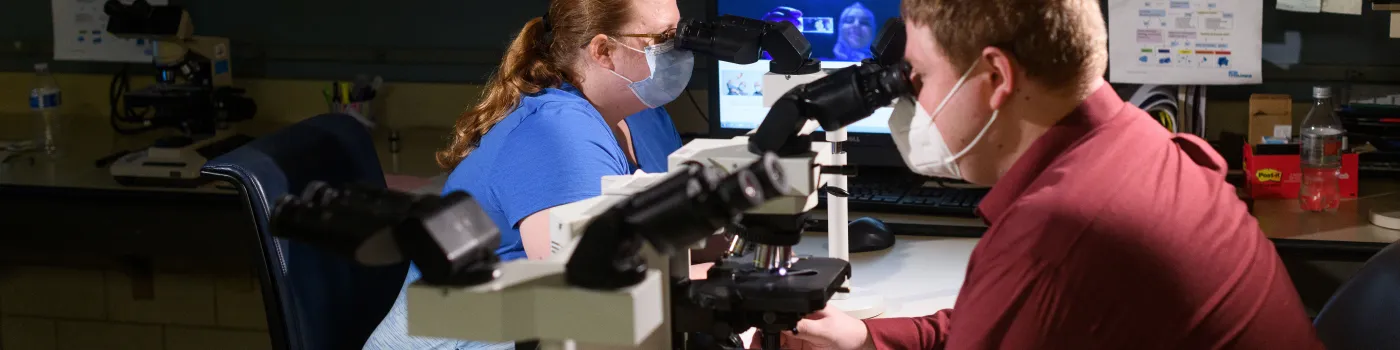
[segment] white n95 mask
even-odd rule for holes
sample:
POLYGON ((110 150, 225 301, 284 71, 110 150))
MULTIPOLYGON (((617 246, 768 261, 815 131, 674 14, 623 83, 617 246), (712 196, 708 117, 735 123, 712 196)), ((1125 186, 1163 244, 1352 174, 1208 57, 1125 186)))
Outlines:
POLYGON ((952 152, 936 126, 935 119, 965 82, 975 68, 975 63, 962 76, 933 112, 929 115, 916 98, 906 98, 898 102, 889 120, 889 125, 893 139, 905 162, 915 173, 927 176, 954 179, 962 179, 962 174, 956 162, 977 144, 990 128, 999 114, 999 109, 994 111, 990 119, 973 140, 962 150, 956 153, 952 152))

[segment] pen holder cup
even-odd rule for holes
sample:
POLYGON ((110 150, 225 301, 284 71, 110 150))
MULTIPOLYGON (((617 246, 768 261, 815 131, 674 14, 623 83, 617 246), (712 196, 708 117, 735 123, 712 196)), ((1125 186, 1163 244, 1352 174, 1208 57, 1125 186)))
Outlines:
POLYGON ((359 102, 341 103, 334 102, 329 105, 332 113, 341 113, 349 115, 359 120, 369 128, 373 129, 376 123, 371 114, 371 101, 357 101, 359 102))

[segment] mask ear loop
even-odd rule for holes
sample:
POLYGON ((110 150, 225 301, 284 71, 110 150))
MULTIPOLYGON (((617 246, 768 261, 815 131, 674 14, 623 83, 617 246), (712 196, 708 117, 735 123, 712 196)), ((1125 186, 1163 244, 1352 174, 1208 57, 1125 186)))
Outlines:
POLYGON ((969 145, 959 152, 945 160, 945 163, 953 162, 967 153, 974 147, 987 132, 994 123, 999 113, 999 109, 994 111, 991 117, 985 126, 969 144, 969 145))
POLYGON ((930 115, 930 122, 935 121, 937 117, 951 99, 959 90, 969 77, 976 67, 975 61, 965 72, 955 84, 955 85, 930 115))
MULTIPOLYGON (((614 43, 625 48, 641 53, 645 55, 645 51, 636 49, 629 46, 616 39, 611 36, 608 36, 608 39, 614 43)), ((626 81, 630 84, 635 84, 636 82, 626 77, 615 71, 615 70, 607 70, 616 76, 626 81)))
POLYGON ((611 36, 608 36, 608 39, 618 45, 629 49, 637 52, 645 54, 646 52, 643 50, 634 48, 626 44, 625 44, 611 36))
MULTIPOLYGON (((987 123, 968 145, 968 146, 957 153, 943 160, 944 164, 952 163, 966 154, 973 148, 988 131, 999 115, 999 109, 993 111, 993 114, 987 123)), ((977 66, 975 62, 961 77, 950 92, 940 103, 932 115, 930 115, 930 122, 936 119, 946 105, 957 92, 970 76, 977 66)))

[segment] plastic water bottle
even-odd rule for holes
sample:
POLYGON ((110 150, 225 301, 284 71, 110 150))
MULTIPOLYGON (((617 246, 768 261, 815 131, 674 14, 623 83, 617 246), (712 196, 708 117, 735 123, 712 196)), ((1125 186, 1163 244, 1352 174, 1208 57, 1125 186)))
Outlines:
POLYGON ((1301 208, 1307 211, 1333 211, 1337 209, 1340 201, 1339 180, 1341 173, 1341 158, 1345 143, 1345 131, 1335 111, 1330 88, 1320 86, 1313 89, 1315 102, 1304 120, 1300 131, 1301 147, 1301 162, 1302 178, 1299 197, 1301 208))
POLYGON ((59 141, 62 126, 60 108, 62 103, 61 92, 56 80, 50 72, 47 63, 39 63, 34 66, 36 71, 34 87, 30 90, 29 104, 34 113, 34 129, 35 134, 34 147, 48 155, 56 155, 59 150, 59 141))

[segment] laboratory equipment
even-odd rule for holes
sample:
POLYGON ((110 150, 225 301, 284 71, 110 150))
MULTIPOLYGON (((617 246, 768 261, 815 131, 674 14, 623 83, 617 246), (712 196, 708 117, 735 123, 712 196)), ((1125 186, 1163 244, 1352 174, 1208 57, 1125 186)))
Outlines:
POLYGON ((604 196, 550 209, 555 252, 548 260, 520 260, 502 264, 494 252, 499 243, 499 231, 468 193, 456 192, 445 196, 408 194, 390 190, 355 186, 331 187, 315 182, 301 195, 281 198, 270 220, 277 235, 328 249, 367 265, 384 265, 412 259, 424 276, 408 289, 410 333, 415 335, 489 341, 540 339, 541 343, 633 348, 719 348, 702 345, 703 340, 730 342, 734 334, 754 326, 770 334, 792 329, 803 315, 821 309, 851 272, 848 262, 830 258, 784 259, 785 270, 758 269, 751 264, 718 264, 706 281, 689 281, 687 249, 733 222, 744 212, 787 195, 795 180, 814 184, 810 175, 786 174, 784 162, 770 153, 731 172, 692 161, 676 165, 671 173, 603 178, 604 196))
POLYGON ((1334 211, 1339 207, 1341 196, 1339 186, 1342 164, 1342 154, 1345 150, 1345 131, 1336 113, 1336 108, 1333 103, 1330 87, 1318 86, 1313 89, 1315 102, 1300 127, 1302 180, 1299 194, 1300 206, 1307 211, 1334 211))
MULTIPOLYGON (((831 258, 798 258, 792 254, 828 175, 849 171, 832 160, 840 148, 826 142, 812 142, 810 134, 819 124, 836 131, 909 92, 908 65, 901 62, 902 48, 891 45, 875 49, 889 55, 838 71, 812 79, 791 87, 752 135, 725 139, 698 139, 668 156, 669 173, 610 176, 601 179, 602 196, 550 208, 551 257, 543 261, 522 260, 499 264, 491 251, 498 245, 498 231, 483 226, 483 216, 465 195, 453 194, 437 199, 364 191, 330 196, 313 192, 281 204, 301 209, 278 209, 273 216, 286 237, 297 238, 353 256, 363 263, 389 263, 405 258, 425 261, 424 280, 407 290, 410 335, 486 341, 540 340, 542 344, 634 348, 734 348, 734 334, 755 327, 766 335, 764 349, 777 349, 778 332, 792 330, 803 315, 819 310, 846 289, 851 269, 842 252, 831 258), (737 237, 728 258, 713 265, 704 281, 689 281, 687 249, 721 230, 737 237)), ((711 47, 728 42, 709 33, 741 32, 743 45, 723 44, 731 50, 792 46, 798 55, 777 54, 777 70, 799 69, 807 64, 800 36, 781 35, 777 44, 742 31, 695 30, 729 25, 762 29, 772 24, 733 20, 719 24, 688 20, 678 32, 681 46, 711 47)))
POLYGON ((1365 173, 1383 177, 1393 177, 1400 173, 1400 117, 1400 106, 1365 104, 1352 103, 1341 107, 1337 112, 1345 129, 1347 142, 1359 155, 1359 170, 1365 173))
MULTIPOLYGON (((897 99, 910 97, 914 91, 909 76, 911 67, 903 60, 905 37, 903 21, 893 17, 886 22, 870 50, 873 56, 862 61, 859 65, 849 66, 829 73, 821 72, 796 77, 773 74, 764 75, 764 86, 778 93, 765 94, 765 104, 771 107, 764 119, 748 140, 750 152, 775 152, 780 155, 798 155, 811 143, 810 138, 801 136, 810 130, 804 126, 814 122, 829 131, 825 135, 830 148, 830 161, 823 164, 827 209, 828 255, 849 262, 849 238, 848 177, 858 173, 848 162, 847 146, 849 139, 845 127, 872 116, 877 110, 891 105, 897 99)), ((884 312, 884 297, 872 291, 846 286, 850 293, 840 293, 832 301, 837 308, 855 318, 872 318, 884 312)), ((913 113, 912 109, 896 109, 891 113, 913 113)))
POLYGON ((114 102, 112 108, 113 127, 124 133, 132 133, 167 127, 178 129, 181 135, 162 138, 149 148, 124 155, 110 164, 109 171, 119 182, 129 185, 187 186, 201 185, 200 168, 206 161, 240 146, 253 138, 233 132, 229 123, 251 118, 256 110, 255 102, 243 96, 244 90, 232 86, 230 44, 228 38, 193 35, 193 25, 187 12, 180 6, 152 5, 144 0, 137 0, 128 5, 116 0, 108 0, 103 7, 109 18, 106 32, 122 38, 134 38, 154 41, 154 64, 157 70, 157 83, 142 89, 119 94, 126 106, 120 107, 114 102), (140 125, 132 129, 123 129, 120 124, 140 125))
POLYGON ((47 63, 34 64, 35 78, 34 84, 29 93, 29 105, 34 115, 32 123, 34 139, 33 145, 36 150, 50 156, 58 155, 63 124, 61 109, 62 105, 61 90, 56 80, 50 71, 47 63))

